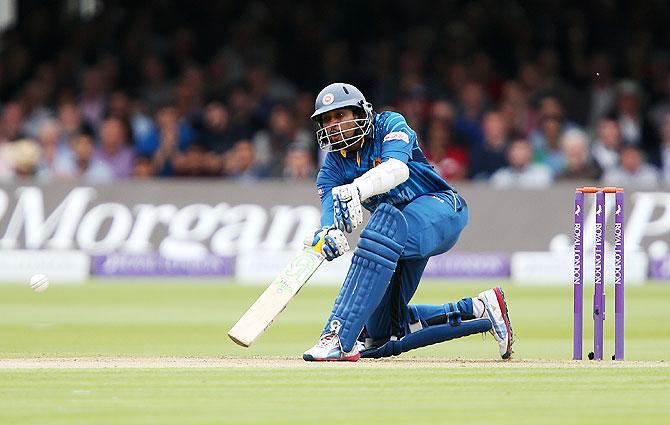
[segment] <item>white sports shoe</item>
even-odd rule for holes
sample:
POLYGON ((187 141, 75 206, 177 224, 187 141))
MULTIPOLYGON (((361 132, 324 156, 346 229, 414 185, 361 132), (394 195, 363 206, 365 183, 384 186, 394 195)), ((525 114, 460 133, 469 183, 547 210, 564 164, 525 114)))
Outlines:
POLYGON ((496 287, 485 291, 478 295, 478 299, 482 301, 485 307, 484 315, 490 320, 492 324, 491 333, 499 344, 499 349, 502 359, 506 360, 510 359, 513 352, 512 347, 514 341, 512 327, 509 319, 507 307, 504 294, 500 287, 496 287))
POLYGON ((339 336, 334 331, 330 331, 323 333, 315 346, 308 350, 303 355, 303 359, 306 361, 345 361, 356 362, 361 356, 359 349, 359 344, 355 344, 352 350, 348 353, 342 351, 340 344, 339 336))

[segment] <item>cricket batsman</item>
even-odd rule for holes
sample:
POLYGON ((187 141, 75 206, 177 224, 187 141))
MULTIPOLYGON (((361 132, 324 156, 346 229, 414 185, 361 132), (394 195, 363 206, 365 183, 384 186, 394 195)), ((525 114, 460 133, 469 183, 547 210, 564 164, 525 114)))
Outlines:
POLYGON ((468 208, 464 199, 428 163, 418 143, 417 136, 400 113, 392 112, 375 113, 360 90, 348 83, 334 83, 327 86, 318 94, 312 119, 318 123, 317 138, 320 148, 327 152, 324 163, 317 176, 317 185, 322 207, 321 228, 307 238, 305 244, 321 251, 329 262, 350 250, 345 235, 363 223, 362 206, 371 212, 371 218, 363 229, 349 270, 318 342, 302 355, 305 361, 356 361, 361 357, 387 357, 421 347, 476 333, 490 331, 497 342, 502 359, 510 359, 512 352, 513 336, 503 291, 498 287, 482 292, 475 298, 464 298, 457 302, 438 305, 415 305, 409 303, 417 288, 429 258, 447 251, 453 247, 468 220, 468 208))

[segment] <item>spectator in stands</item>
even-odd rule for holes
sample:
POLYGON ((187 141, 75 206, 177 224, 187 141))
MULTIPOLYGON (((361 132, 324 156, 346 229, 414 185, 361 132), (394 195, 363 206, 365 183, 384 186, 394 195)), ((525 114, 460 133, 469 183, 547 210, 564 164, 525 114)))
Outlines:
POLYGON ((135 111, 132 100, 126 91, 122 90, 114 90, 109 97, 107 112, 106 116, 118 118, 130 125, 130 140, 137 140, 146 137, 150 134, 149 128, 151 125, 149 118, 135 111))
POLYGON ((271 176, 277 177, 282 175, 282 170, 284 165, 281 160, 287 152, 289 147, 294 145, 308 151, 311 147, 313 142, 311 135, 307 133, 305 129, 297 130, 293 111, 286 105, 280 104, 273 107, 270 117, 267 130, 261 130, 257 132, 253 139, 256 156, 256 161, 263 167, 269 170, 271 176))
POLYGON ((199 177, 208 175, 208 170, 205 170, 205 158, 206 154, 198 144, 192 144, 187 147, 185 151, 179 153, 174 156, 172 164, 173 168, 173 175, 179 177, 199 177))
POLYGON ((24 117, 22 105, 18 102, 14 101, 10 101, 5 103, 2 109, 2 115, 0 123, 0 139, 8 141, 12 141, 17 140, 25 136, 23 128, 24 121, 24 117))
POLYGON ((653 188, 658 186, 662 180, 658 169, 644 160, 643 153, 640 147, 633 144, 626 144, 621 148, 619 165, 610 169, 605 171, 602 177, 602 184, 609 186, 622 186, 638 188, 653 188))
POLYGON ((264 178, 268 176, 268 171, 256 161, 253 141, 248 140, 239 140, 226 156, 224 170, 226 175, 237 180, 244 181, 255 181, 264 178))
POLYGON ((521 63, 519 66, 518 80, 521 85, 523 90, 527 95, 529 99, 535 100, 541 97, 541 91, 546 89, 546 83, 544 77, 541 73, 538 64, 530 60, 528 60, 521 63))
POLYGON ((83 117, 84 121, 94 129, 98 129, 103 121, 106 110, 106 94, 103 90, 102 74, 95 68, 84 70, 81 83, 81 93, 78 105, 83 117))
POLYGON ((511 132, 518 134, 527 134, 531 131, 532 119, 532 114, 529 107, 527 94, 520 83, 514 80, 509 80, 503 84, 502 91, 502 97, 500 103, 500 111, 508 125, 511 132))
POLYGON ((58 121, 61 126, 61 132, 62 142, 69 143, 70 139, 76 135, 84 131, 84 127, 81 114, 75 103, 71 101, 64 101, 59 104, 57 112, 57 117, 58 121))
POLYGON ((89 131, 85 131, 72 137, 70 143, 74 158, 75 168, 73 177, 80 179, 84 182, 93 184, 106 183, 112 183, 116 178, 114 171, 106 161, 95 157, 95 148, 93 135, 89 131))
POLYGON ((205 108, 203 113, 195 123, 195 130, 197 134, 197 144, 201 146, 204 151, 221 155, 231 149, 235 141, 240 140, 244 134, 234 132, 230 127, 230 118, 229 111, 222 102, 214 100, 208 103, 205 108))
POLYGON ((399 83, 404 86, 401 92, 397 110, 405 117, 408 124, 411 128, 422 129, 425 127, 426 116, 428 101, 426 89, 421 78, 415 74, 405 75, 405 79, 399 83))
POLYGON ((487 100, 481 84, 473 81, 468 81, 462 88, 459 94, 458 114, 454 123, 454 128, 458 134, 469 142, 471 146, 482 146, 484 137, 482 126, 482 119, 487 109, 487 100))
POLYGON ((593 163, 590 155, 589 148, 588 137, 586 133, 576 128, 565 131, 561 138, 561 142, 562 155, 565 159, 565 167, 558 176, 556 180, 578 180, 587 183, 595 181, 599 179, 601 175, 601 171, 597 164, 593 163))
MULTIPOLYGON (((299 130, 303 130, 310 134, 314 133, 318 127, 317 125, 310 117, 313 112, 314 106, 314 94, 304 91, 299 93, 293 103, 294 115, 296 122, 296 126, 299 130)), ((314 139, 313 143, 317 143, 314 139)))
POLYGON ((482 127, 483 131, 484 142, 483 146, 472 146, 470 160, 470 176, 474 179, 488 179, 495 171, 506 166, 505 153, 508 142, 508 128, 501 114, 497 111, 489 112, 484 115, 482 127))
POLYGON ((232 88, 228 96, 227 101, 231 118, 231 126, 236 134, 242 134, 244 138, 252 138, 254 133, 263 127, 263 124, 257 113, 256 108, 250 93, 250 90, 246 84, 240 83, 232 88))
POLYGON ((129 146, 128 139, 129 131, 127 125, 121 120, 117 118, 108 118, 103 121, 100 131, 100 143, 93 155, 93 161, 99 161, 104 163, 113 171, 115 179, 122 179, 129 178, 132 174, 135 151, 129 146))
POLYGON ((56 178, 71 178, 75 172, 74 156, 68 142, 62 139, 61 134, 61 127, 59 121, 55 120, 47 120, 42 123, 39 133, 38 142, 42 152, 37 171, 37 176, 42 180, 47 181, 56 178))
POLYGON ((133 179, 139 179, 144 180, 149 179, 155 177, 155 172, 153 162, 151 157, 144 155, 139 155, 135 157, 133 171, 133 179))
POLYGON ((9 169, 4 178, 7 181, 19 179, 35 177, 41 154, 40 146, 36 141, 26 138, 3 144, 3 153, 0 155, 5 157, 9 169))
POLYGON ((622 144, 621 135, 618 122, 614 115, 606 115, 598 121, 596 137, 592 144, 591 152, 596 164, 604 171, 617 166, 619 162, 619 151, 622 144))
POLYGON ((658 137, 653 126, 645 117, 642 110, 644 93, 639 83, 633 80, 621 80, 617 86, 617 95, 616 108, 614 112, 618 122, 622 138, 623 143, 640 147, 647 156, 652 164, 660 164, 660 157, 658 137))
POLYGON ((497 188, 518 189, 535 189, 546 188, 550 186, 552 182, 552 173, 550 168, 544 164, 531 162, 533 153, 530 144, 526 138, 518 137, 513 140, 509 146, 506 153, 507 162, 508 166, 498 170, 491 176, 490 181, 493 187, 497 188))
POLYGON ((164 63, 158 55, 150 54, 143 59, 142 66, 142 70, 143 84, 139 87, 138 92, 140 96, 144 101, 150 113, 155 112, 160 106, 168 103, 172 96, 173 87, 167 80, 166 75, 166 71, 164 63))
POLYGON ((249 91, 257 110, 259 117, 264 121, 268 120, 275 104, 287 102, 295 97, 295 92, 290 84, 278 76, 271 75, 266 67, 260 64, 254 63, 246 70, 246 82, 248 83, 249 91))
POLYGON ((470 72, 475 80, 481 82, 487 100, 497 101, 501 98, 504 81, 500 72, 496 69, 497 65, 490 54, 483 50, 479 50, 472 53, 469 66, 470 72))
POLYGON ((437 120, 447 123, 451 128, 456 118, 456 110, 452 102, 444 99, 439 99, 432 102, 429 118, 430 122, 437 120))
POLYGON ((233 146, 236 141, 242 138, 243 134, 236 134, 230 126, 230 118, 228 110, 223 103, 216 101, 211 101, 206 106, 204 111, 195 123, 195 131, 197 135, 195 141, 199 148, 203 151, 201 175, 206 176, 221 176, 223 171, 224 161, 224 156, 233 146))
POLYGON ((565 119, 563 107, 561 100, 555 95, 549 94, 540 99, 538 108, 539 120, 538 128, 533 131, 529 136, 529 140, 532 146, 534 161, 547 164, 551 169, 554 176, 561 172, 565 165, 565 159, 562 154, 560 143, 561 135, 567 130, 574 127, 575 125, 565 119))
POLYGON ((428 132, 425 144, 424 153, 429 162, 433 165, 440 175, 448 181, 454 181, 461 180, 466 177, 468 170, 468 155, 467 151, 456 143, 454 132, 451 129, 448 122, 441 120, 433 119, 428 126, 428 132))
POLYGON ((155 114, 155 124, 146 138, 141 138, 137 140, 136 147, 136 152, 140 155, 153 156, 154 166, 159 176, 170 176, 174 174, 173 163, 176 156, 186 151, 194 139, 194 132, 190 124, 187 120, 180 118, 175 107, 169 104, 161 107, 155 114))
POLYGON ((311 152, 302 146, 293 144, 289 149, 284 159, 283 178, 291 180, 312 180, 316 175, 316 170, 311 152))
MULTIPOLYGON (((450 2, 448 7, 430 7, 431 19, 427 19, 425 7, 403 17, 405 25, 393 32, 402 43, 373 31, 365 44, 352 32, 341 32, 336 39, 322 43, 334 27, 341 25, 341 16, 321 13, 317 2, 301 4, 298 13, 287 14, 284 25, 272 25, 273 12, 294 6, 290 1, 278 0, 269 8, 258 8, 256 2, 241 3, 234 13, 224 13, 218 2, 208 2, 193 16, 181 13, 177 2, 161 2, 160 14, 140 5, 103 2, 92 19, 83 19, 68 11, 68 19, 53 19, 49 26, 39 25, 32 31, 33 16, 56 10, 66 2, 17 2, 17 23, 3 33, 0 60, 0 144, 28 137, 37 139, 43 122, 56 116, 61 125, 61 145, 83 131, 92 131, 98 141, 103 120, 113 116, 129 123, 137 155, 149 156, 159 176, 173 176, 172 160, 192 163, 198 156, 202 163, 198 175, 225 176, 224 152, 240 139, 256 140, 258 131, 271 132, 271 111, 279 103, 298 114, 294 132, 309 134, 315 164, 323 154, 315 148, 313 122, 308 118, 313 107, 314 89, 325 79, 354 75, 369 90, 376 105, 402 110, 428 143, 429 125, 437 110, 456 132, 471 154, 472 174, 486 176, 499 167, 490 160, 504 158, 492 139, 485 143, 484 115, 487 110, 498 110, 511 133, 529 135, 537 160, 548 163, 557 173, 566 163, 559 141, 573 119, 598 135, 591 152, 604 169, 617 163, 620 140, 639 145, 650 162, 658 166, 668 164, 661 151, 661 118, 670 108, 670 67, 663 24, 668 2, 656 2, 656 13, 648 14, 642 1, 625 8, 606 7, 607 20, 592 20, 589 13, 571 8, 552 8, 551 15, 560 25, 545 28, 543 12, 536 8, 516 8, 512 19, 494 19, 485 13, 487 1, 450 2), (227 129, 203 126, 207 99, 217 101, 214 116, 225 109, 229 116, 227 129), (170 131, 156 112, 167 105, 176 110, 178 130, 170 131), (624 38, 609 37, 611 22, 624 22, 631 17, 635 23, 624 38), (609 123, 601 133, 600 119, 611 111, 619 137, 609 123), (582 91, 583 103, 570 102, 575 91, 582 91), (546 93, 560 93, 562 103, 546 93), (198 132, 198 147, 190 148, 198 132), (207 20, 216 15, 216 26, 207 20), (219 143, 222 131, 226 142, 219 143), (494 52, 513 52, 505 56, 494 52)), ((272 167, 272 176, 283 176, 285 151, 268 154, 259 147, 258 159, 272 167)), ((375 20, 383 27, 395 19, 391 9, 375 10, 375 20)), ((369 6, 361 8, 360 20, 368 19, 369 6)))
POLYGON ((22 92, 21 99, 24 118, 22 129, 24 134, 31 139, 35 139, 39 136, 40 128, 44 122, 52 118, 54 114, 52 109, 47 105, 48 99, 45 97, 48 91, 43 82, 34 79, 29 81, 22 92))
POLYGON ((205 91, 204 73, 201 67, 194 63, 190 63, 184 69, 181 74, 179 82, 174 90, 174 105, 180 117, 184 119, 189 120, 196 118, 202 111, 204 104, 204 89, 205 91))

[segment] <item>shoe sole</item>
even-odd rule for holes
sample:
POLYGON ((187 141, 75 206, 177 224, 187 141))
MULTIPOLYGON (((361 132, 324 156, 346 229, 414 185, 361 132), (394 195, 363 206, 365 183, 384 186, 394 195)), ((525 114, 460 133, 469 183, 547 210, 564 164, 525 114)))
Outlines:
POLYGON ((509 335, 507 349, 506 353, 501 356, 504 360, 510 359, 513 352, 512 350, 513 338, 513 333, 511 325, 508 314, 508 311, 504 294, 501 288, 497 287, 493 289, 497 299, 498 304, 501 309, 502 316, 507 329, 508 335, 509 335))
POLYGON ((355 354, 357 355, 341 358, 314 358, 313 356, 309 355, 303 355, 303 360, 307 361, 322 362, 330 362, 339 361, 354 362, 358 361, 361 357, 360 353, 355 354))

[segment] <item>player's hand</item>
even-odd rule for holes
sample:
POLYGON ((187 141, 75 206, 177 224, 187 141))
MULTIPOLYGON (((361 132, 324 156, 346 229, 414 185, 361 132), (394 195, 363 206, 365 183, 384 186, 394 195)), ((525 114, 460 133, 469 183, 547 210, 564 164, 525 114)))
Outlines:
POLYGON ((349 245, 343 232, 332 226, 330 227, 324 227, 316 230, 314 233, 307 236, 304 241, 305 246, 310 247, 324 256, 329 262, 350 250, 349 245))
POLYGON ((363 216, 359 190, 354 184, 348 184, 333 188, 332 193, 334 204, 334 212, 335 224, 339 230, 351 233, 358 225, 362 223, 363 216))

